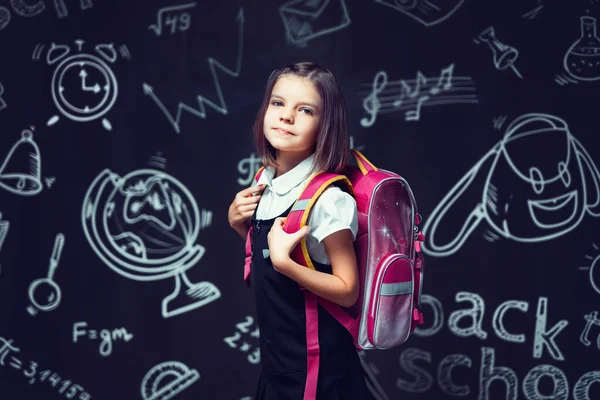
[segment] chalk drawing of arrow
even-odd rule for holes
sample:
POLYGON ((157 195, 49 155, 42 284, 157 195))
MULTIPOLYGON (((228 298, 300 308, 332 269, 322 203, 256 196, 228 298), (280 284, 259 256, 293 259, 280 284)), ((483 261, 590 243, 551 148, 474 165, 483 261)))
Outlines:
POLYGON ((240 8, 236 18, 239 28, 238 51, 236 69, 233 71, 226 67, 217 60, 211 57, 208 58, 208 62, 217 94, 219 100, 217 104, 206 98, 201 95, 197 96, 198 105, 197 109, 179 101, 175 117, 170 113, 162 102, 156 95, 152 86, 144 82, 142 85, 144 93, 153 100, 165 115, 177 133, 180 133, 180 122, 183 109, 184 110, 203 119, 206 119, 206 112, 205 105, 209 106, 218 112, 224 115, 228 115, 228 110, 223 96, 221 87, 217 73, 217 68, 232 77, 238 77, 241 71, 241 67, 243 50, 243 26, 245 21, 243 8, 240 8))

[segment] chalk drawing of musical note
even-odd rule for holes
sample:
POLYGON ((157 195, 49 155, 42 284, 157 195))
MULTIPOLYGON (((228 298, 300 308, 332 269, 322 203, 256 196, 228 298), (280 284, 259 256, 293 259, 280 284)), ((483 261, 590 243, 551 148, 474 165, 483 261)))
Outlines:
POLYGON ((416 98, 420 94, 422 85, 424 88, 427 84, 427 78, 418 70, 415 86, 413 89, 407 82, 403 80, 401 82, 402 89, 400 97, 394 101, 393 106, 398 107, 402 105, 404 99, 408 98, 411 99, 416 98))
POLYGON ((454 67, 454 64, 452 64, 442 70, 438 81, 437 86, 433 87, 429 91, 431 95, 435 95, 439 94, 442 90, 446 91, 452 88, 452 79, 454 67))
MULTIPOLYGON (((421 88, 426 86, 428 82, 427 78, 425 77, 421 71, 418 71, 417 74, 416 82, 415 86, 413 90, 409 90, 408 93, 409 97, 413 97, 413 98, 417 96, 421 93, 421 88)), ((410 86, 404 81, 402 82, 406 85, 406 89, 410 89, 410 86)))
MULTIPOLYGON (((169 12, 180 11, 195 7, 197 3, 189 3, 185 4, 176 6, 164 7, 159 10, 157 14, 157 23, 147 27, 155 32, 156 36, 160 36, 162 32, 163 26, 162 24, 163 20, 163 15, 169 12)), ((189 28, 189 20, 187 25, 189 28)), ((182 29, 184 30, 188 28, 182 29)))
POLYGON ((418 70, 415 79, 403 79, 395 81, 388 81, 385 71, 378 72, 372 84, 365 84, 361 86, 371 86, 370 90, 361 90, 361 94, 365 96, 363 103, 363 107, 369 116, 362 118, 361 123, 362 127, 371 127, 375 122, 378 115, 393 112, 404 111, 405 121, 419 121, 421 107, 426 106, 457 104, 478 104, 475 86, 472 78, 465 76, 454 76, 455 64, 451 64, 442 69, 439 76, 427 78, 425 74, 418 70))
POLYGON ((419 121, 420 119, 420 111, 423 104, 423 103, 429 99, 429 96, 421 96, 418 100, 416 105, 416 109, 412 110, 409 110, 405 112, 405 120, 408 121, 419 121))
POLYGON ((360 122, 362 127, 369 127, 373 125, 376 119, 377 114, 381 107, 381 103, 378 97, 378 94, 383 91, 388 82, 387 75, 385 71, 381 71, 376 74, 372 83, 372 91, 363 101, 363 106, 365 110, 370 114, 369 118, 363 117, 360 122))

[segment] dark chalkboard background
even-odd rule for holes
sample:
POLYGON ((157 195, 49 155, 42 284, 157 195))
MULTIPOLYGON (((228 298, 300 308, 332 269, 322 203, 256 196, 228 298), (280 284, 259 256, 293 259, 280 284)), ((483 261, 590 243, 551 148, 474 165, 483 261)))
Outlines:
POLYGON ((250 131, 269 72, 282 65, 310 59, 334 71, 346 96, 352 142, 377 166, 397 172, 409 180, 425 222, 427 265, 423 299, 426 323, 400 349, 361 353, 375 399, 600 399, 600 174, 599 129, 600 41, 596 35, 597 1, 329 0, 224 2, 220 1, 0 0, 0 399, 251 399, 259 370, 253 297, 242 281, 243 242, 227 224, 227 209, 235 193, 248 185, 257 165, 250 131))

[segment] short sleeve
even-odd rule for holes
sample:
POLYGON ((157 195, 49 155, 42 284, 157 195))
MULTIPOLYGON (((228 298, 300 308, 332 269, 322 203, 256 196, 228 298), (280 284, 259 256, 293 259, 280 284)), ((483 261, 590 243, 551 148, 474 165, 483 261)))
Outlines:
POLYGON ((314 237, 319 243, 325 238, 331 234, 344 229, 350 229, 355 240, 358 228, 358 220, 356 202, 352 196, 338 187, 333 186, 325 190, 318 199, 312 209, 309 218, 308 223, 311 227, 310 235, 314 237))

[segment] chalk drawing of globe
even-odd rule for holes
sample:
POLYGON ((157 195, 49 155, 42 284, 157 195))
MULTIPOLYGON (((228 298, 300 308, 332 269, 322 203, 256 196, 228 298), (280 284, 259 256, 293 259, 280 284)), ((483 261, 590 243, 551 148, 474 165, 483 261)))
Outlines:
POLYGON ((121 177, 106 169, 93 181, 84 200, 83 217, 85 234, 93 248, 106 264, 120 274, 135 280, 156 280, 171 276, 194 265, 204 253, 203 247, 195 243, 199 230, 199 214, 197 204, 189 192, 178 180, 163 172, 150 169, 140 169, 121 177))
MULTIPOLYGON (((105 264, 119 274, 133 280, 144 281, 159 280, 169 277, 176 277, 176 290, 173 296, 179 293, 180 279, 188 286, 187 294, 197 307, 220 297, 220 292, 214 285, 208 282, 193 284, 186 278, 184 271, 195 265, 205 253, 204 247, 196 243, 200 229, 200 221, 197 203, 187 188, 178 180, 165 172, 152 169, 139 169, 122 177, 105 168, 91 184, 84 199, 82 209, 82 223, 86 237, 95 252, 105 264)), ((178 307, 179 311, 167 311, 163 308, 163 314, 181 313, 190 309, 186 307, 178 307)), ((165 301, 174 300, 170 295, 165 301)))

